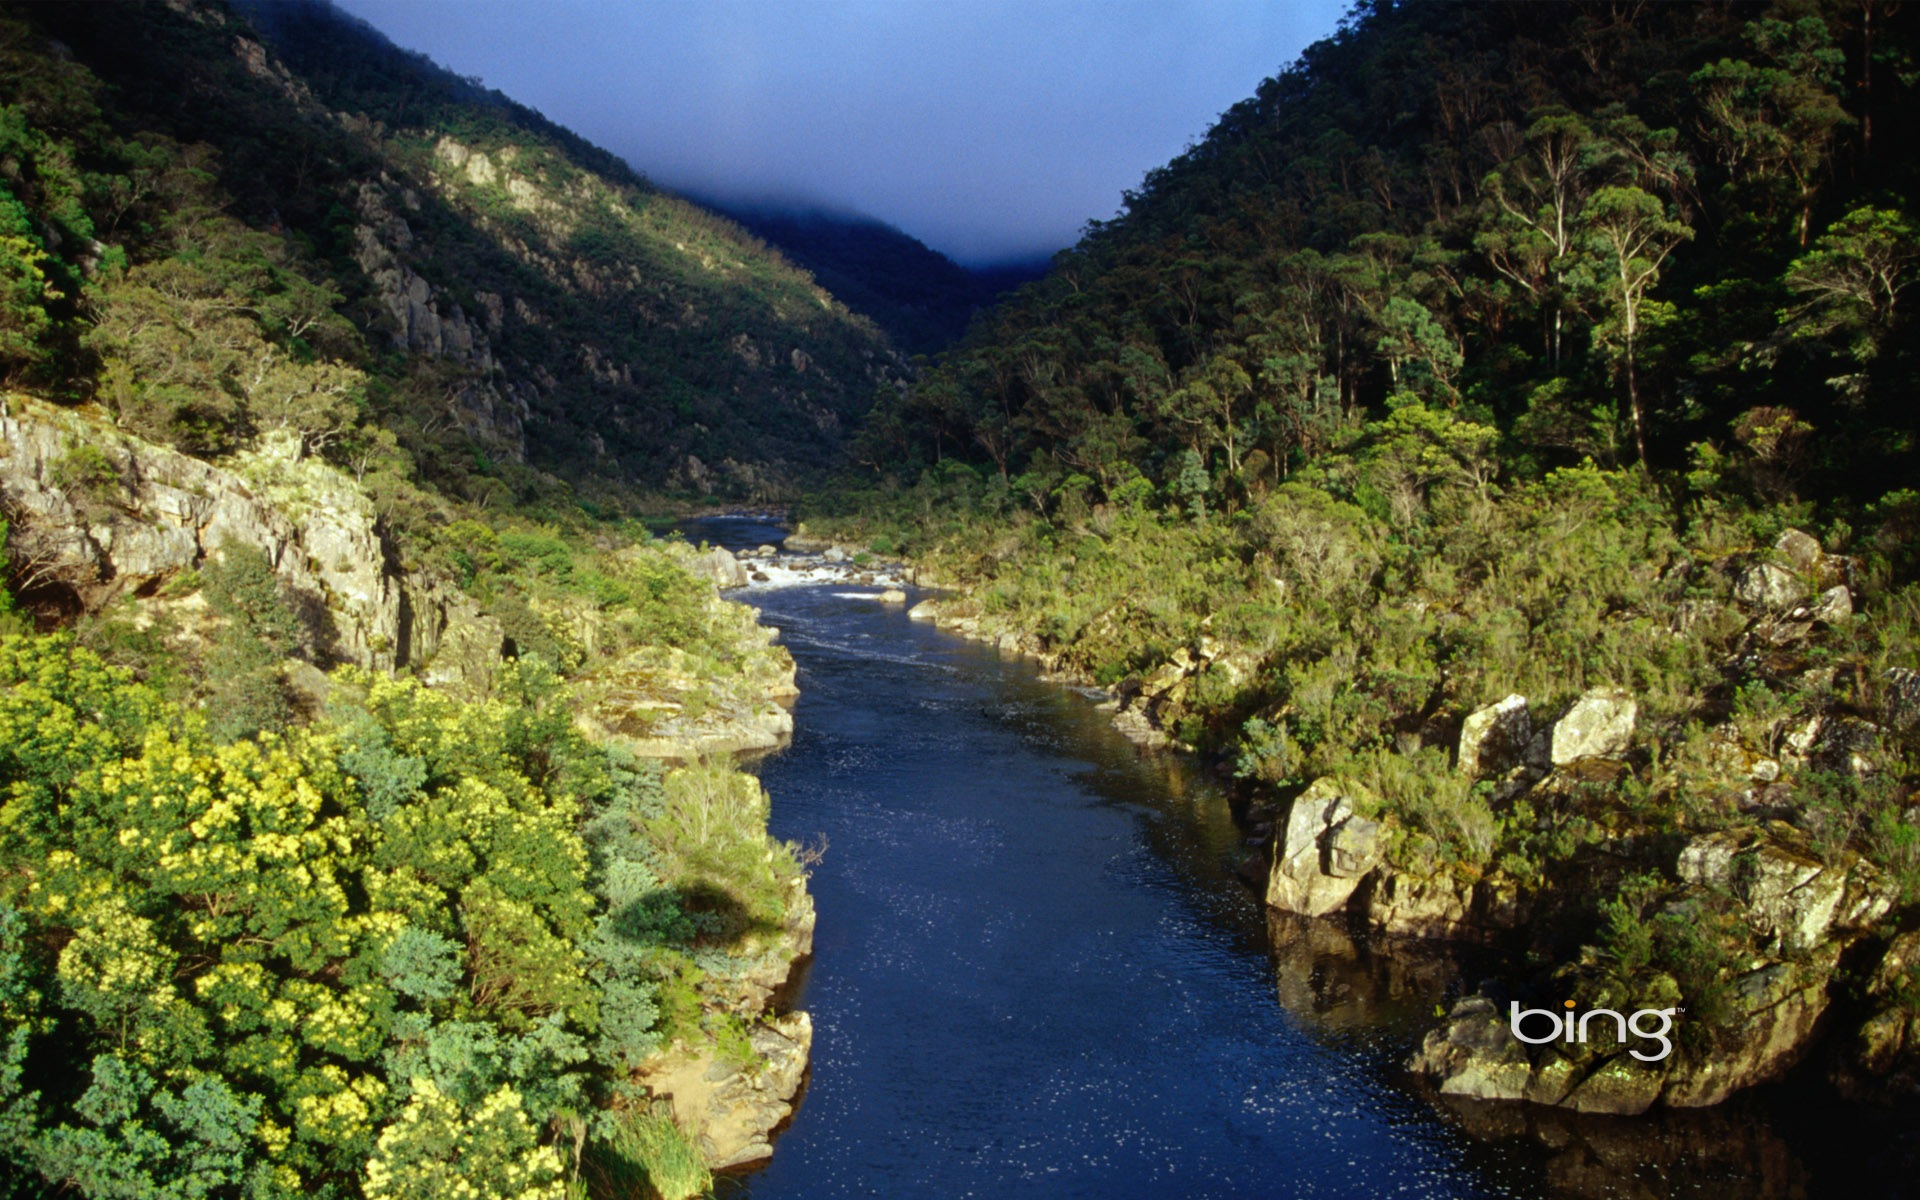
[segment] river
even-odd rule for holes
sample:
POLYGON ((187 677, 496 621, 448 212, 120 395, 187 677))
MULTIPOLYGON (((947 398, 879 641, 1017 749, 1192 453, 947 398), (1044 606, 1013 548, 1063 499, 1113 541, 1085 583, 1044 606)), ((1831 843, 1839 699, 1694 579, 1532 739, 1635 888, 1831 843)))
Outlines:
MULTIPOLYGON (((1872 1120, 1776 1096, 1741 1098, 1717 1111, 1590 1119, 1529 1106, 1444 1102, 1427 1094, 1398 1067, 1463 977, 1448 958, 1371 949, 1328 922, 1274 921, 1230 866, 1244 845, 1223 790, 1187 758, 1138 752, 1083 694, 1039 679, 1033 667, 828 586, 749 589, 734 596, 758 607, 798 661, 800 690, 792 745, 757 764, 773 800, 773 834, 826 848, 809 882, 820 912, 813 959, 792 997, 816 1025, 811 1081, 767 1168, 721 1182, 723 1197, 1224 1197, 1760 1196, 1900 1194, 1897 1173, 1867 1170, 1888 1144, 1867 1139, 1872 1120)), ((777 525, 732 517, 685 523, 687 536, 734 548, 781 540, 777 525)))

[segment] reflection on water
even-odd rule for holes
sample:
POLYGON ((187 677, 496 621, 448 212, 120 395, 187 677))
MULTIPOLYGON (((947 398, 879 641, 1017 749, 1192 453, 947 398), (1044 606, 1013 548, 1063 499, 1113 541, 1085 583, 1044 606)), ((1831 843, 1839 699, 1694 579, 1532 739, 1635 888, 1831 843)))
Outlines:
POLYGON ((1444 945, 1368 938, 1349 929, 1342 920, 1309 918, 1268 910, 1267 919, 1279 1001, 1284 1008, 1330 1034, 1365 1034, 1375 1041, 1385 1032, 1396 1045, 1416 1038, 1433 1023, 1436 1006, 1443 1008, 1462 992, 1463 965, 1444 945))
MULTIPOLYGON (((1443 947, 1369 940, 1336 923, 1271 915, 1232 870, 1245 841, 1215 780, 1183 758, 1138 753, 1083 696, 1039 681, 1033 669, 885 610, 812 587, 745 591, 797 657, 801 689, 792 746, 760 762, 778 836, 829 844, 810 882, 820 911, 815 958, 795 998, 816 1021, 815 1062, 805 1099, 767 1169, 726 1181, 729 1194, 756 1197, 1159 1197, 1432 1196, 1701 1197, 1902 1194, 1906 1180, 1888 1123, 1772 1093, 1710 1111, 1622 1119, 1437 1097, 1400 1067, 1442 1007, 1488 972, 1485 960, 1456 960, 1443 947)), ((693 523, 690 534, 731 548, 778 541, 779 529, 762 521, 693 523)))

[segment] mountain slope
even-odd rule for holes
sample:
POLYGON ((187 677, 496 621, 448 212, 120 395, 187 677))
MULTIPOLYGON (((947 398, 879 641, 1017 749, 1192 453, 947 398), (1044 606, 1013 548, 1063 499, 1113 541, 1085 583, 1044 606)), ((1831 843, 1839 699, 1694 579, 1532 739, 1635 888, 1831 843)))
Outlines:
POLYGON ((810 1025, 770 1001, 812 935, 801 861, 766 834, 767 797, 724 753, 776 744, 792 728, 793 662, 747 609, 716 594, 715 568, 739 566, 614 519, 646 487, 775 489, 833 454, 838 428, 892 367, 882 339, 773 254, 525 111, 405 56, 322 8, 273 10, 354 48, 367 103, 388 96, 396 124, 328 107, 310 85, 224 6, 180 0, 161 6, 16 6, 0 18, 0 739, 0 1196, 405 1197, 456 1193, 499 1200, 701 1192, 713 1167, 760 1158, 804 1071, 810 1025), (712 1085, 708 1102, 666 1112, 646 1102, 666 1049, 712 1085))
POLYGON ((862 432, 863 494, 818 496, 809 532, 861 536, 962 592, 929 607, 944 626, 1035 656, 1048 670, 1105 687, 1129 737, 1211 753, 1238 778, 1261 852, 1244 865, 1274 909, 1358 919, 1389 935, 1479 942, 1501 955, 1493 983, 1454 1008, 1410 1065, 1447 1093, 1618 1114, 1713 1104, 1812 1059, 1842 1097, 1910 1101, 1920 1074, 1920 669, 1920 408, 1912 303, 1920 277, 1913 122, 1920 23, 1908 8, 1795 2, 1704 5, 1370 3, 1145 184, 1038 281, 995 309, 862 432), (1502 1019, 1512 1003, 1680 1016, 1676 1041, 1655 1058, 1620 1036, 1523 1047, 1502 1019))
POLYGON ((1908 263, 1914 235, 1902 201, 1917 185, 1911 128, 1913 13, 1838 5, 1593 6, 1364 4, 1348 27, 1232 109, 1192 150, 1154 172, 1041 283, 998 311, 894 420, 875 424, 893 444, 869 460, 983 453, 1001 471, 1028 465, 1055 479, 1083 473, 1110 489, 1133 462, 1166 479, 1189 448, 1237 488, 1249 453, 1270 480, 1311 455, 1338 423, 1406 394, 1498 423, 1510 445, 1540 465, 1647 458, 1656 466, 1683 467, 1695 442, 1758 475, 1816 472, 1813 486, 1870 501, 1911 475, 1916 359, 1899 333, 1906 266, 1884 287, 1867 282, 1878 256, 1908 263), (1777 420, 1803 421, 1820 435, 1773 449, 1764 432, 1777 420))
POLYGON ((972 317, 1002 293, 1044 274, 1044 264, 1016 265, 982 270, 965 268, 903 232, 873 218, 837 214, 800 205, 758 205, 717 203, 711 205, 778 249, 851 308, 873 319, 904 352, 930 354, 945 348, 964 334, 972 317))
MULTIPOLYGON (((427 468, 466 493, 499 489, 494 460, 527 463, 578 482, 763 492, 831 460, 846 429, 897 370, 883 336, 729 222, 655 189, 634 171, 527 110, 392 46, 368 26, 317 2, 254 9, 261 31, 216 7, 98 6, 27 8, 22 14, 113 90, 110 124, 121 139, 161 136, 204 151, 227 218, 278 241, 303 272, 337 291, 366 344, 357 361, 382 384, 369 395, 377 416, 427 468)), ((118 231, 136 268, 164 253, 123 225, 118 231)), ((101 390, 84 358, 66 362, 67 386, 84 394, 101 390)))

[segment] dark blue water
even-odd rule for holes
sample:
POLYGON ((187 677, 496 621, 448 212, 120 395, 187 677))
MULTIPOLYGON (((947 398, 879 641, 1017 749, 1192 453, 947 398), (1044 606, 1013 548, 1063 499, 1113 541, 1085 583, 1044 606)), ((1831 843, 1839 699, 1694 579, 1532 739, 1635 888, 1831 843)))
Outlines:
MULTIPOLYGON (((1243 844, 1222 792, 1183 758, 1138 753, 1082 695, 1039 680, 1031 666, 908 620, 903 609, 848 600, 819 587, 737 592, 779 630, 801 669, 793 744, 760 763, 779 837, 828 847, 809 884, 820 911, 814 958, 792 1002, 810 1011, 816 1028, 811 1083, 768 1168, 723 1183, 723 1194, 754 1197, 1361 1197, 1805 1195, 1806 1171, 1760 1112, 1740 1108, 1635 1121, 1581 1119, 1524 1106, 1442 1102, 1422 1094, 1397 1068, 1459 980, 1453 963, 1359 946, 1326 922, 1274 922, 1229 865, 1243 844)), ((777 526, 728 519, 688 524, 689 535, 737 548, 780 539, 777 526)))

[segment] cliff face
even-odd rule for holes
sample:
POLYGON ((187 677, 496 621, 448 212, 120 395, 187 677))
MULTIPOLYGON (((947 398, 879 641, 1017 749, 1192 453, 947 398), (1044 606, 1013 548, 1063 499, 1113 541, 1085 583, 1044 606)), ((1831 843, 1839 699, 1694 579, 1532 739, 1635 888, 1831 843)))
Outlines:
POLYGON ((235 544, 260 550, 307 623, 308 651, 316 661, 389 669, 429 665, 429 680, 485 688, 490 664, 499 660, 503 637, 499 623, 447 586, 399 570, 371 502, 349 477, 317 460, 299 457, 288 442, 270 443, 217 466, 121 433, 93 412, 66 409, 15 396, 0 421, 0 505, 5 507, 22 596, 45 611, 77 615, 101 611, 122 598, 144 598, 235 544), (83 459, 91 466, 86 479, 75 478, 83 459))
MULTIPOLYGON (((518 650, 500 617, 444 577, 402 565, 400 553, 383 532, 375 501, 351 476, 313 457, 303 457, 290 439, 273 440, 217 466, 117 431, 96 413, 13 396, 0 417, 0 500, 21 598, 50 620, 106 613, 121 601, 205 613, 185 580, 235 546, 261 552, 303 627, 302 658, 321 667, 349 664, 382 671, 411 670, 428 683, 468 695, 486 695, 498 665, 518 650)), ((672 645, 647 645, 584 666, 577 683, 582 729, 646 758, 689 761, 708 755, 775 748, 793 730, 786 704, 797 694, 792 658, 745 608, 725 601, 710 584, 696 602, 737 658, 737 670, 718 677, 698 658, 672 645)), ((609 616, 589 604, 552 602, 544 619, 589 651, 605 641, 609 616)), ((674 547, 684 569, 702 576, 706 564, 689 550, 674 547)))

